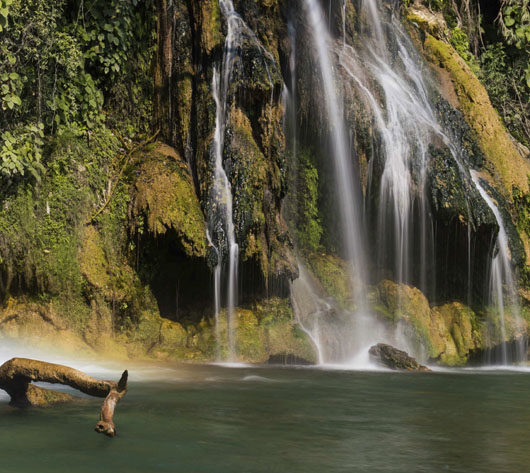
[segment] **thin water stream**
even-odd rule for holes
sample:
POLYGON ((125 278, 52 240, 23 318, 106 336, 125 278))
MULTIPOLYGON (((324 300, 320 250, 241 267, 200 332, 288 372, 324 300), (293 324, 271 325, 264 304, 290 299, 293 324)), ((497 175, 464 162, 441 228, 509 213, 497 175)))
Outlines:
POLYGON ((235 11, 231 0, 219 0, 219 4, 227 23, 227 29, 222 64, 220 68, 214 67, 212 88, 216 109, 216 120, 213 144, 215 163, 213 184, 210 197, 213 209, 208 215, 210 231, 207 236, 216 250, 219 262, 214 270, 215 312, 216 328, 216 336, 220 336, 219 319, 221 307, 221 291, 223 256, 220 246, 225 242, 228 247, 228 263, 226 297, 227 347, 227 360, 233 360, 235 356, 235 322, 234 311, 237 301, 237 279, 239 255, 239 247, 236 240, 233 218, 233 200, 231 186, 223 165, 224 140, 228 116, 227 104, 228 100, 228 93, 234 64, 240 47, 239 43, 244 22, 235 11), (211 234, 218 235, 217 242, 211 241, 211 234), (222 225, 222 231, 215 227, 222 225))
MULTIPOLYGON (((506 315, 507 309, 510 309, 510 315, 514 318, 517 329, 521 333, 523 324, 520 313, 519 300, 512 267, 508 236, 501 213, 493 200, 482 185, 478 173, 472 170, 471 174, 473 182, 484 200, 493 212, 499 228, 497 237, 490 266, 489 289, 490 301, 495 307, 498 314, 501 333, 501 340, 506 340, 506 315)), ((501 343, 501 361, 503 365, 508 365, 508 360, 506 344, 501 343)), ((518 352, 517 361, 523 359, 523 347, 519 347, 518 352)))

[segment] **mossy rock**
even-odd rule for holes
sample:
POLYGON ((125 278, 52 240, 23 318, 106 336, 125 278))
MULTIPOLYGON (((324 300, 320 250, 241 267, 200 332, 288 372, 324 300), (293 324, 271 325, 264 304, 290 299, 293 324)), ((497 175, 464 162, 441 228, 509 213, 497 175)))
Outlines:
POLYGON ((223 41, 221 17, 221 13, 218 0, 204 0, 200 2, 200 12, 202 21, 200 25, 201 31, 201 44, 204 52, 209 55, 218 46, 222 45, 223 41))
MULTIPOLYGON (((246 308, 236 308, 234 312, 235 324, 235 354, 238 361, 254 363, 266 363, 271 356, 280 355, 292 356, 312 362, 316 360, 315 350, 304 332, 298 328, 294 319, 289 299, 275 298, 269 298, 258 302, 246 308)), ((216 355, 221 359, 226 359, 228 355, 226 314, 223 310, 219 316, 219 345, 216 351, 215 327, 205 322, 202 326, 188 327, 188 333, 193 333, 188 345, 194 350, 194 360, 215 359, 216 355), (207 344, 201 344, 201 339, 207 339, 207 344)))
POLYGON ((443 350, 437 355, 441 363, 449 366, 462 365, 466 364, 471 352, 482 347, 482 325, 479 319, 471 309, 459 302, 454 302, 433 308, 433 319, 438 323, 436 326, 439 331, 439 335, 444 342, 443 350))
POLYGON ((100 235, 94 226, 90 225, 85 228, 82 245, 79 251, 79 261, 82 274, 88 283, 94 287, 98 292, 107 293, 110 285, 110 276, 108 273, 108 265, 100 235))
POLYGON ((140 161, 133 190, 133 214, 135 218, 145 214, 148 230, 155 235, 163 234, 171 228, 177 233, 181 247, 188 256, 206 257, 206 226, 192 178, 187 165, 174 149, 162 144, 157 144, 153 151, 135 157, 140 161))
POLYGON ((497 113, 491 103, 488 95, 484 87, 466 63, 451 45, 428 34, 424 43, 425 51, 428 58, 438 68, 438 72, 449 77, 459 102, 459 108, 469 125, 475 131, 477 139, 486 159, 485 166, 501 187, 505 196, 511 197, 515 186, 525 194, 529 192, 528 175, 530 171, 530 164, 521 154, 503 126, 497 113))
POLYGON ((503 341, 507 341, 519 339, 524 336, 528 335, 529 324, 528 315, 528 310, 517 306, 507 304, 504 308, 504 328, 505 338, 503 340, 502 335, 501 321, 500 314, 497 307, 486 307, 484 314, 484 323, 482 327, 482 338, 484 341, 483 345, 487 348, 498 345, 503 341))
POLYGON ((419 340, 424 343, 430 355, 436 350, 437 340, 433 340, 430 335, 431 321, 431 313, 429 303, 427 299, 419 289, 405 284, 398 284, 389 280, 382 280, 377 287, 379 301, 385 309, 384 315, 390 315, 394 323, 398 321, 404 321, 414 328, 419 340))
POLYGON ((406 10, 406 19, 407 21, 416 25, 424 32, 432 35, 437 38, 443 37, 447 31, 447 25, 442 13, 432 11, 428 8, 418 3, 409 6, 406 10))
POLYGON ((139 315, 139 319, 133 330, 126 336, 129 355, 133 357, 152 357, 160 359, 167 358, 173 358, 184 359, 183 353, 187 345, 188 333, 179 323, 162 318, 156 310, 145 310, 139 315))
POLYGON ((472 352, 483 347, 483 325, 475 313, 469 308, 463 304, 458 302, 449 303, 442 306, 431 308, 427 299, 419 289, 403 284, 398 284, 392 281, 384 280, 377 287, 379 306, 375 306, 377 314, 388 319, 395 324, 399 321, 405 322, 413 328, 419 340, 427 350, 428 357, 445 366, 465 365, 472 352))
POLYGON ((353 302, 352 298, 353 292, 353 283, 350 270, 346 261, 334 255, 328 254, 320 254, 314 253, 307 256, 307 260, 309 267, 314 275, 322 285, 328 295, 334 298, 342 307, 351 307, 353 302))

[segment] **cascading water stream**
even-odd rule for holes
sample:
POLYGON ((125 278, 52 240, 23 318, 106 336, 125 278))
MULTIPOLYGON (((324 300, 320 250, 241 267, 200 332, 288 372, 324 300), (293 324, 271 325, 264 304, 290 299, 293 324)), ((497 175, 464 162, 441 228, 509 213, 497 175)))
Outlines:
MULTIPOLYGON (((231 186, 223 166, 224 137, 226 128, 228 93, 234 62, 238 53, 243 21, 236 13, 231 0, 219 0, 219 4, 227 22, 227 31, 221 68, 214 68, 212 85, 212 89, 216 108, 216 120, 213 145, 215 162, 213 181, 210 198, 213 210, 213 215, 209 215, 209 230, 208 234, 210 241, 216 226, 221 225, 222 229, 221 233, 228 247, 228 277, 226 305, 228 360, 233 361, 235 354, 235 324, 234 309, 237 299, 237 281, 239 250, 235 235, 235 229, 233 221, 233 211, 231 186)), ((223 253, 221 247, 222 241, 212 242, 218 257, 218 263, 214 271, 215 310, 216 332, 219 339, 219 316, 221 304, 221 292, 223 253)))
MULTIPOLYGON (((509 250, 509 243, 507 234, 501 213, 490 196, 481 184, 477 172, 472 170, 471 173, 472 179, 478 191, 493 213, 497 222, 499 229, 495 245, 494 255, 491 260, 489 284, 490 302, 495 306, 498 313, 501 336, 500 344, 501 348, 501 361, 503 365, 507 365, 509 361, 506 346, 506 309, 509 307, 517 329, 520 333, 522 327, 522 323, 516 285, 515 283, 509 250)), ((516 357, 518 362, 523 357, 522 348, 518 347, 516 357)))
MULTIPOLYGON (((313 297, 313 304, 317 309, 303 315, 297 315, 305 331, 310 334, 313 342, 319 346, 319 357, 326 363, 340 363, 355 367, 364 368, 370 366, 368 350, 373 344, 384 341, 412 352, 412 348, 400 327, 394 330, 390 330, 370 313, 365 291, 369 278, 364 256, 366 248, 362 230, 363 224, 360 211, 362 207, 360 185, 353 177, 352 155, 343 112, 336 89, 332 56, 333 42, 330 36, 322 10, 317 0, 305 0, 304 6, 315 52, 315 58, 319 66, 330 130, 331 152, 345 255, 349 264, 353 286, 353 299, 355 308, 352 312, 336 306, 323 310, 321 299, 313 297), (330 312, 334 314, 329 321, 323 320, 323 316, 330 312)), ((311 286, 304 278, 304 268, 299 264, 301 279, 293 284, 293 301, 301 300, 311 286)), ((297 308, 301 308, 302 304, 298 303, 297 308)))
POLYGON ((329 49, 331 40, 322 10, 317 0, 305 0, 305 8, 319 65, 330 127, 332 146, 332 156, 342 228, 344 245, 347 259, 351 266, 352 278, 354 282, 354 299, 360 310, 364 310, 366 303, 362 283, 367 281, 361 229, 360 206, 355 196, 360 195, 358 184, 354 182, 352 170, 352 157, 342 111, 336 91, 331 57, 329 49))
POLYGON ((216 109, 216 120, 213 144, 214 164, 213 183, 210 193, 210 209, 208 213, 208 239, 215 249, 218 259, 218 263, 214 271, 215 313, 217 339, 219 348, 220 338, 219 316, 221 309, 221 286, 223 282, 223 268, 226 264, 224 258, 228 255, 228 267, 226 281, 227 355, 228 361, 234 361, 236 356, 236 320, 234 312, 237 302, 239 248, 236 238, 233 217, 233 199, 231 185, 223 165, 223 159, 225 144, 225 135, 229 118, 228 103, 232 92, 230 88, 234 68, 240 58, 244 42, 249 41, 258 47, 264 58, 263 62, 271 90, 269 111, 272 111, 274 96, 274 86, 269 63, 277 69, 274 58, 263 46, 254 33, 235 10, 232 0, 219 0, 219 5, 227 24, 227 32, 225 40, 222 62, 220 66, 214 67, 212 83, 212 88, 216 109))
POLYGON ((336 50, 341 65, 366 100, 366 104, 373 114, 380 143, 379 149, 384 165, 379 188, 379 206, 377 210, 377 233, 380 237, 377 268, 391 267, 396 282, 410 282, 410 267, 411 261, 410 248, 415 236, 420 250, 420 268, 417 279, 422 290, 426 290, 426 263, 432 263, 428 250, 434 246, 429 240, 432 233, 432 224, 425 197, 426 172, 428 160, 428 149, 434 135, 441 137, 444 142, 449 143, 435 117, 419 67, 412 56, 412 49, 398 21, 393 21, 384 28, 380 2, 373 0, 362 2, 361 13, 366 20, 366 31, 359 51, 346 44, 336 50), (411 235, 413 224, 413 209, 415 201, 419 204, 419 235, 411 235), (393 58, 388 49, 390 44, 396 45, 396 54, 393 58), (380 91, 379 98, 372 90, 380 91))
MULTIPOLYGON (((446 130, 429 98, 428 88, 422 72, 422 62, 397 17, 378 0, 361 0, 363 39, 350 46, 345 29, 348 3, 342 2, 342 41, 332 40, 322 8, 317 0, 304 0, 304 7, 315 60, 320 72, 325 109, 329 126, 330 156, 333 166, 338 205, 338 213, 342 226, 345 257, 350 264, 354 290, 353 298, 355 307, 353 311, 338 306, 336 302, 319 294, 318 284, 300 261, 299 266, 300 278, 291 285, 291 296, 296 318, 315 346, 321 363, 352 363, 352 358, 360 359, 368 347, 377 342, 390 343, 421 357, 421 348, 414 344, 410 327, 403 323, 392 330, 371 315, 365 291, 370 281, 363 255, 368 253, 362 230, 364 223, 361 217, 360 185, 353 177, 352 166, 353 156, 342 105, 345 99, 338 92, 343 87, 352 86, 373 120, 373 150, 369 160, 368 198, 376 197, 377 208, 365 208, 365 218, 373 218, 369 213, 374 212, 375 231, 379 238, 375 243, 377 278, 385 277, 385 270, 392 269, 394 282, 417 285, 425 293, 434 297, 436 232, 428 195, 428 176, 431 144, 438 150, 442 142, 451 156, 463 185, 470 186, 471 178, 465 164, 465 152, 459 148, 451 130, 446 130), (376 175, 374 160, 378 166, 376 175)), ((507 302, 511 305, 517 324, 522 320, 518 314, 515 285, 507 252, 506 234, 504 228, 497 241, 498 253, 491 263, 490 294, 501 316, 502 339, 506 337, 504 315, 507 302)), ((468 304, 471 304, 472 270, 472 224, 471 199, 478 199, 478 193, 472 193, 472 197, 464 197, 467 214, 467 264, 468 304)), ((291 23, 289 30, 292 47, 290 60, 291 90, 285 93, 288 114, 294 114, 296 94, 296 32, 291 23)), ((291 115, 290 122, 294 123, 293 154, 296 160, 296 121, 291 115)), ((492 202, 481 191, 481 195, 491 208, 492 202)), ((502 222, 497 210, 496 216, 501 228, 502 222)))
POLYGON ((325 328, 321 320, 326 313, 331 310, 331 305, 317 295, 317 291, 314 287, 307 271, 303 265, 299 262, 298 266, 299 276, 295 281, 291 282, 291 302, 295 317, 301 328, 306 333, 316 349, 318 365, 323 364, 327 358, 325 354, 325 347, 322 340, 326 333, 325 328))
MULTIPOLYGON (((355 48, 347 43, 347 36, 344 30, 341 44, 333 41, 328 31, 322 10, 317 0, 306 0, 304 4, 320 71, 329 123, 336 184, 347 259, 352 263, 352 272, 355 288, 354 298, 364 317, 369 313, 366 309, 364 287, 369 281, 363 256, 366 252, 361 230, 363 223, 360 217, 359 186, 352 177, 352 156, 342 109, 335 85, 335 77, 338 73, 334 66, 339 65, 373 116, 375 126, 374 142, 378 144, 370 162, 372 171, 375 157, 383 163, 381 176, 376 176, 370 171, 368 186, 379 189, 378 206, 376 210, 377 256, 377 270, 392 269, 395 281, 399 283, 414 283, 427 293, 428 277, 433 278, 435 239, 434 223, 426 194, 429 147, 436 140, 444 143, 457 163, 462 179, 469 179, 458 150, 445 133, 430 102, 421 69, 421 63, 398 18, 393 15, 388 19, 379 0, 363 0, 360 13, 363 18, 363 39, 355 48), (380 177, 380 181, 374 184, 375 177, 380 177)), ((375 325, 371 330, 356 323, 356 331, 364 333, 351 334, 357 341, 348 340, 347 344, 362 345, 389 339, 404 346, 409 344, 400 329, 389 335, 375 325)), ((342 5, 342 25, 345 30, 346 1, 342 5)), ((306 329, 314 334, 315 323, 306 324, 306 329)), ((368 317, 366 325, 374 324, 368 317)), ((469 218, 471 209, 466 201, 469 218)), ((359 319, 356 313, 351 317, 359 319)))

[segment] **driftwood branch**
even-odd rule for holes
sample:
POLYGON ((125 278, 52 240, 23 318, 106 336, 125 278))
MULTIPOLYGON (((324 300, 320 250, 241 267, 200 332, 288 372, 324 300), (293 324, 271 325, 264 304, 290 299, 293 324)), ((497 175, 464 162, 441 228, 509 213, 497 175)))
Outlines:
POLYGON ((127 391, 128 372, 124 371, 119 382, 99 380, 71 367, 29 359, 19 358, 14 358, 0 366, 0 388, 8 393, 11 398, 10 405, 17 407, 40 406, 71 400, 72 396, 31 385, 32 382, 42 382, 67 385, 86 394, 97 397, 104 398, 99 421, 96 425, 95 431, 111 436, 116 434, 113 418, 115 407, 127 391))
POLYGON ((96 432, 105 434, 113 437, 117 433, 113 421, 114 411, 117 404, 127 392, 128 371, 126 369, 123 373, 121 378, 117 385, 112 387, 105 399, 103 403, 100 415, 100 419, 95 428, 96 432))

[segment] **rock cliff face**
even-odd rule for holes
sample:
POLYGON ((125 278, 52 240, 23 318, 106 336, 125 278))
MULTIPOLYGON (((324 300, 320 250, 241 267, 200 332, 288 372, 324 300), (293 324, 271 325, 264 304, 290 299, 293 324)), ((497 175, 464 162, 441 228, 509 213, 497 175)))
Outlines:
MULTIPOLYGON (((267 285, 270 278, 284 283, 296 273, 290 240, 281 213, 281 205, 287 189, 287 163, 283 130, 282 77, 281 64, 285 59, 285 52, 281 50, 286 34, 286 26, 281 20, 280 8, 277 2, 235 2, 235 7, 247 25, 242 34, 241 45, 233 65, 233 71, 228 90, 228 114, 223 155, 223 164, 232 188, 234 199, 233 217, 242 263, 260 273, 261 285, 267 285)), ((203 213, 207 216, 212 204, 210 197, 213 184, 215 158, 213 144, 215 121, 215 106, 212 87, 214 70, 222 61, 226 30, 226 21, 217 0, 201 2, 162 3, 159 7, 159 50, 156 76, 158 81, 156 119, 165 140, 177 148, 186 159, 194 177, 195 191, 200 200, 203 213)), ((225 240, 221 244, 223 253, 227 252, 225 240)))
MULTIPOLYGON (((379 258, 381 183, 385 169, 382 134, 374 108, 347 68, 352 65, 363 67, 357 56, 366 53, 364 36, 369 31, 361 0, 323 2, 331 35, 337 93, 342 98, 355 177, 360 181, 368 265, 373 269, 366 281, 354 281, 344 257, 333 174, 330 164, 330 123, 312 43, 303 1, 271 0, 234 0, 233 5, 244 23, 226 99, 227 116, 222 160, 233 198, 233 220, 240 258, 239 306, 236 310, 236 352, 241 361, 263 362, 283 356, 317 362, 315 345, 294 315, 288 296, 291 281, 298 277, 297 257, 307 266, 322 298, 332 302, 327 317, 355 308, 354 288, 361 283, 372 312, 386 326, 404 326, 426 359, 446 365, 463 365, 505 341, 524 338, 528 329, 512 308, 506 308, 506 327, 488 301, 488 276, 499 227, 496 218, 473 183, 469 170, 478 169, 503 216, 516 276, 530 272, 529 159, 505 129, 477 76, 448 41, 447 22, 420 2, 382 2, 382 29, 390 29, 395 21, 402 22, 418 56, 436 118, 448 139, 459 151, 459 160, 440 136, 430 138, 425 169, 411 168, 411 213, 418 219, 422 198, 429 210, 432 266, 423 282, 418 244, 411 239, 410 278, 399 278, 388 258, 379 258), (345 58, 346 43, 356 52, 345 58), (425 178, 425 191, 418 183, 425 178)), ((83 164, 63 178, 51 178, 41 194, 30 197, 25 189, 5 200, 0 222, 5 228, 0 237, 1 289, 7 303, 0 314, 0 334, 24 338, 42 330, 50 340, 122 356, 207 360, 225 356, 227 324, 223 310, 215 328, 212 272, 220 257, 206 232, 216 204, 211 198, 215 167, 214 133, 216 124, 214 72, 222 63, 228 22, 218 0, 156 0, 157 48, 153 63, 153 131, 156 137, 132 150, 112 136, 106 153, 113 156, 112 165, 98 163, 112 178, 102 197, 91 190, 102 177, 83 164), (25 258, 21 254, 33 224, 61 234, 52 248, 43 246, 25 258), (75 196, 75 212, 58 217, 44 208, 75 196), (21 223, 10 230, 9 205, 21 223), (87 192, 74 195, 83 185, 87 192)), ((56 149, 53 161, 83 145, 74 141, 56 149)), ((216 237, 221 256, 229 253, 227 236, 221 229, 216 237)), ((371 91, 376 103, 385 104, 384 93, 376 83, 371 91)), ((398 43, 388 45, 389 53, 398 64, 398 43)), ((521 295, 528 294, 521 279, 521 295)), ((523 305, 522 318, 527 318, 527 307, 523 305)), ((419 232, 415 222, 409 233, 419 232)), ((363 77, 373 72, 360 70, 363 77)))

